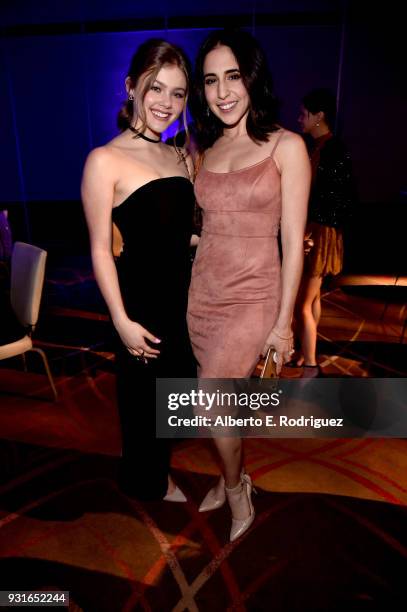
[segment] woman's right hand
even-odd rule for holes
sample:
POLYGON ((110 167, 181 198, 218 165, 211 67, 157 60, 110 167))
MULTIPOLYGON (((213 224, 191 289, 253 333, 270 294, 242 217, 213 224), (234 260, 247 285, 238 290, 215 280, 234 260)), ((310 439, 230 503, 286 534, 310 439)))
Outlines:
POLYGON ((116 329, 123 343, 129 352, 136 357, 140 357, 146 359, 155 359, 159 356, 160 351, 151 347, 146 341, 147 340, 155 344, 161 343, 161 341, 138 323, 129 319, 115 324, 116 329))

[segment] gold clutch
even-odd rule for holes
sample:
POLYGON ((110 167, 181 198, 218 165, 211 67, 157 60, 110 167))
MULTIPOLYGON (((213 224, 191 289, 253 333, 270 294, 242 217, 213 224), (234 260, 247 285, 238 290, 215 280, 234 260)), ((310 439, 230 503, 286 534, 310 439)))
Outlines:
POLYGON ((263 366, 260 375, 260 379, 267 378, 278 378, 276 367, 276 363, 274 358, 276 353, 274 347, 270 346, 265 357, 263 366))

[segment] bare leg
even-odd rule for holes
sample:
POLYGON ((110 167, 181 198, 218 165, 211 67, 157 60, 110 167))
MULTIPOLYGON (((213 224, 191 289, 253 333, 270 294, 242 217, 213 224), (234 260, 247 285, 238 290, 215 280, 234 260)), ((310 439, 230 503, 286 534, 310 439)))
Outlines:
POLYGON ((321 294, 319 290, 318 294, 314 300, 312 304, 312 313, 317 327, 318 327, 321 316, 321 294))
MULTIPOLYGON (((240 438, 232 435, 232 429, 226 426, 222 428, 222 435, 213 437, 214 442, 222 463, 222 471, 225 483, 222 482, 222 488, 226 483, 226 487, 231 488, 236 486, 240 481, 240 476, 242 460, 242 442, 240 438)), ((217 416, 236 415, 238 411, 238 406, 230 406, 228 407, 216 404, 209 409, 205 398, 194 410, 194 414, 200 416, 209 414, 212 418, 216 418, 217 416)), ((218 392, 219 383, 214 379, 204 377, 205 372, 200 372, 200 382, 199 387, 205 396, 218 392)), ((222 392, 227 392, 234 393, 235 389, 232 378, 228 381, 224 380, 222 384, 222 392)))
POLYGON ((304 277, 297 308, 300 313, 300 336, 302 349, 304 357, 304 364, 313 366, 317 364, 316 357, 317 327, 321 310, 320 303, 320 290, 322 282, 322 277, 304 277))
MULTIPOLYGON (((247 491, 248 484, 242 477, 242 438, 227 435, 230 431, 230 427, 224 426, 223 435, 218 437, 214 436, 213 440, 222 464, 222 475, 215 486, 209 491, 200 506, 200 512, 220 507, 227 497, 232 513, 233 520, 244 521, 252 516, 252 510, 247 491)), ((224 406, 218 404, 210 409, 212 418, 219 415, 235 414, 235 406, 230 406, 227 412, 224 406)), ((217 388, 212 379, 201 378, 200 387, 204 393, 213 392, 217 388)), ((229 390, 225 381, 221 390, 234 392, 233 380, 229 390)), ((195 409, 195 414, 199 414, 206 405, 201 405, 195 409)))
MULTIPOLYGON (((295 306, 292 327, 295 338, 300 339, 301 329, 302 328, 301 321, 301 313, 298 309, 298 305, 300 301, 300 290, 299 292, 295 306)), ((302 347, 295 351, 295 355, 293 356, 292 360, 298 367, 302 366, 304 359, 302 353, 302 347)))
POLYGON ((228 489, 234 489, 234 491, 229 493, 229 502, 232 511, 232 515, 235 520, 243 520, 250 516, 251 512, 250 502, 245 489, 241 483, 242 453, 242 442, 240 438, 228 437, 223 438, 213 438, 222 461, 225 484, 220 481, 217 486, 224 486, 228 489))
POLYGON ((240 438, 234 437, 217 437, 213 439, 221 459, 226 487, 231 488, 235 487, 240 482, 240 478, 242 458, 242 442, 240 438))
POLYGON ((302 349, 302 343, 301 343, 303 323, 302 320, 302 298, 304 281, 304 277, 303 277, 297 296, 294 311, 294 332, 295 336, 299 339, 300 343, 300 347, 298 351, 296 351, 296 357, 294 358, 295 362, 298 367, 302 366, 304 359, 302 349))

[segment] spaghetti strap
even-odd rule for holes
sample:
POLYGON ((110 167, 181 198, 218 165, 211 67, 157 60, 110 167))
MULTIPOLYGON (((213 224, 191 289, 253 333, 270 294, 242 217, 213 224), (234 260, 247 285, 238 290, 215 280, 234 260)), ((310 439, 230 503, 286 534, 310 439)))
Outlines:
POLYGON ((282 127, 278 136, 271 152, 270 157, 273 158, 274 156, 274 154, 281 138, 285 130, 282 127))

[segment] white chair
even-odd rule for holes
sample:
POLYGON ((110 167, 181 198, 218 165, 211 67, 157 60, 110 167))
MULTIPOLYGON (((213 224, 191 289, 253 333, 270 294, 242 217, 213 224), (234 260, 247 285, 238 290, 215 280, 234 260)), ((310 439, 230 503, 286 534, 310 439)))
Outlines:
POLYGON ((10 297, 11 305, 21 325, 27 329, 27 333, 20 339, 4 345, 0 345, 0 360, 20 355, 24 358, 27 351, 34 351, 41 355, 52 390, 56 399, 58 394, 52 377, 47 358, 43 350, 33 346, 32 335, 38 320, 39 310, 43 287, 47 254, 45 250, 26 243, 16 242, 14 248, 11 259, 11 278, 10 297))

